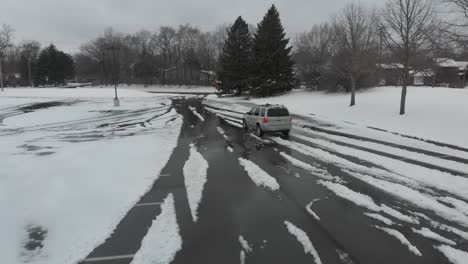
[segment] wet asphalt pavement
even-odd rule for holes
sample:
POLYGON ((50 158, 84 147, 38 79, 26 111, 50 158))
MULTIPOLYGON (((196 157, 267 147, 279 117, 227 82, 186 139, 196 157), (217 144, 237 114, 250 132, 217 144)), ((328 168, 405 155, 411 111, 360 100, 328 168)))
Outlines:
MULTIPOLYGON (((330 193, 325 187, 317 183, 317 178, 289 164, 279 153, 283 152, 307 163, 319 164, 333 175, 342 176, 354 190, 361 190, 372 197, 376 203, 384 202, 390 206, 423 213, 443 223, 442 219, 429 212, 421 211, 359 181, 352 177, 346 177, 341 169, 334 165, 321 162, 291 149, 256 139, 240 129, 229 125, 215 115, 205 110, 200 100, 173 99, 173 105, 184 120, 177 147, 153 187, 128 213, 110 237, 81 263, 130 263, 152 223, 160 212, 160 204, 170 192, 174 195, 177 219, 183 244, 172 263, 239 264, 241 248, 239 236, 243 236, 252 247, 252 251, 246 253, 246 263, 315 263, 312 255, 304 252, 303 246, 287 230, 285 221, 291 222, 307 234, 320 256, 323 263, 367 263, 371 264, 418 263, 448 263, 447 259, 433 247, 433 243, 410 232, 404 234, 422 252, 422 256, 416 256, 397 240, 374 227, 379 223, 363 215, 367 211, 330 193), (188 159, 191 142, 209 163, 207 180, 198 212, 199 217, 197 223, 192 220, 184 183, 183 166, 188 159), (277 192, 255 185, 238 161, 239 157, 249 159, 277 180, 281 187, 277 192), (319 222, 307 212, 306 207, 314 199, 313 209, 321 217, 319 222), (194 106, 207 121, 201 122, 187 107, 194 106), (218 132, 217 126, 226 131, 227 140, 218 132), (229 152, 226 147, 233 147, 234 153, 229 152)), ((364 161, 337 153, 333 153, 359 164, 368 165, 364 161)), ((305 144, 310 144, 299 140, 292 135, 290 139, 305 144)), ((399 230, 410 230, 410 226, 403 226, 399 230)))

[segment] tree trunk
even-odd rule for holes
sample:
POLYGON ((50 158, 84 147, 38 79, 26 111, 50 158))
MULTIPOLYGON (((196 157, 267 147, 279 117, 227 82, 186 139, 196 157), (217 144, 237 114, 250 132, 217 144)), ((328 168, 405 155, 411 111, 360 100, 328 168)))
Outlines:
POLYGON ((3 85, 3 75, 1 61, 0 59, 0 83, 1 91, 2 91, 4 90, 3 85))
POLYGON ((400 106, 400 115, 404 115, 405 114, 406 98, 407 91, 407 87, 409 76, 409 68, 408 63, 405 63, 405 71, 403 77, 402 91, 401 95, 400 106))
POLYGON ((406 96, 407 92, 407 88, 406 81, 405 81, 402 87, 401 99, 400 106, 400 115, 404 115, 405 113, 406 96))
POLYGON ((350 76, 351 82, 351 98, 350 107, 354 106, 356 104, 355 99, 356 82, 356 81, 353 75, 350 76))

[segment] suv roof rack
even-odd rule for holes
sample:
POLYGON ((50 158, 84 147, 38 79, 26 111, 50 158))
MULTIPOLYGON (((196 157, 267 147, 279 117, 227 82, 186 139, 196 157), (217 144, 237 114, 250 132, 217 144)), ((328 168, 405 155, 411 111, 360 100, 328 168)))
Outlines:
POLYGON ((258 106, 269 107, 273 107, 271 106, 276 107, 286 107, 284 105, 276 104, 272 104, 268 103, 266 104, 260 105, 258 106))

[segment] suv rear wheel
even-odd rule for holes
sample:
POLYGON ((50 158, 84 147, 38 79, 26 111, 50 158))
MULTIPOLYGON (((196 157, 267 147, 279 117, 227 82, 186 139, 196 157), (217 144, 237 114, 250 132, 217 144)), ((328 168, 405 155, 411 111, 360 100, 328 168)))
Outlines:
POLYGON ((243 129, 246 131, 248 131, 248 127, 246 122, 247 121, 243 120, 243 129))
POLYGON ((283 131, 283 134, 286 138, 289 137, 290 132, 288 129, 287 131, 283 131))
POLYGON ((257 123, 256 134, 258 137, 262 137, 264 134, 263 130, 262 130, 260 125, 258 124, 257 123))

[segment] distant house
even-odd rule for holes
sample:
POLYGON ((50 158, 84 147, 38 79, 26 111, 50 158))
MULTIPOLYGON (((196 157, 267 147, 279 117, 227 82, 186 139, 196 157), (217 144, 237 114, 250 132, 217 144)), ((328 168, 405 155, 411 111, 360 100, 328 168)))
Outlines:
POLYGON ((456 61, 452 59, 444 58, 437 58, 434 60, 436 65, 435 78, 435 82, 437 85, 455 88, 461 88, 465 87, 466 83, 466 79, 468 67, 468 62, 464 61, 456 61))
MULTIPOLYGON (((434 64, 423 70, 418 70, 410 69, 410 77, 409 84, 416 86, 432 86, 434 85, 455 88, 461 88, 465 87, 468 73, 468 62, 464 61, 456 61, 452 59, 442 58, 434 59, 434 64)), ((391 63, 387 64, 379 64, 377 65, 379 76, 379 86, 400 86, 402 82, 403 65, 398 63, 391 63)))
POLYGON ((402 72, 404 68, 403 64, 397 63, 389 63, 387 64, 377 64, 377 66, 379 78, 378 77, 379 82, 379 86, 397 86, 402 84, 402 72))
POLYGON ((413 71, 409 74, 411 74, 411 80, 413 85, 416 86, 432 86, 434 83, 434 72, 430 69, 425 69, 427 70, 417 71, 413 71))

